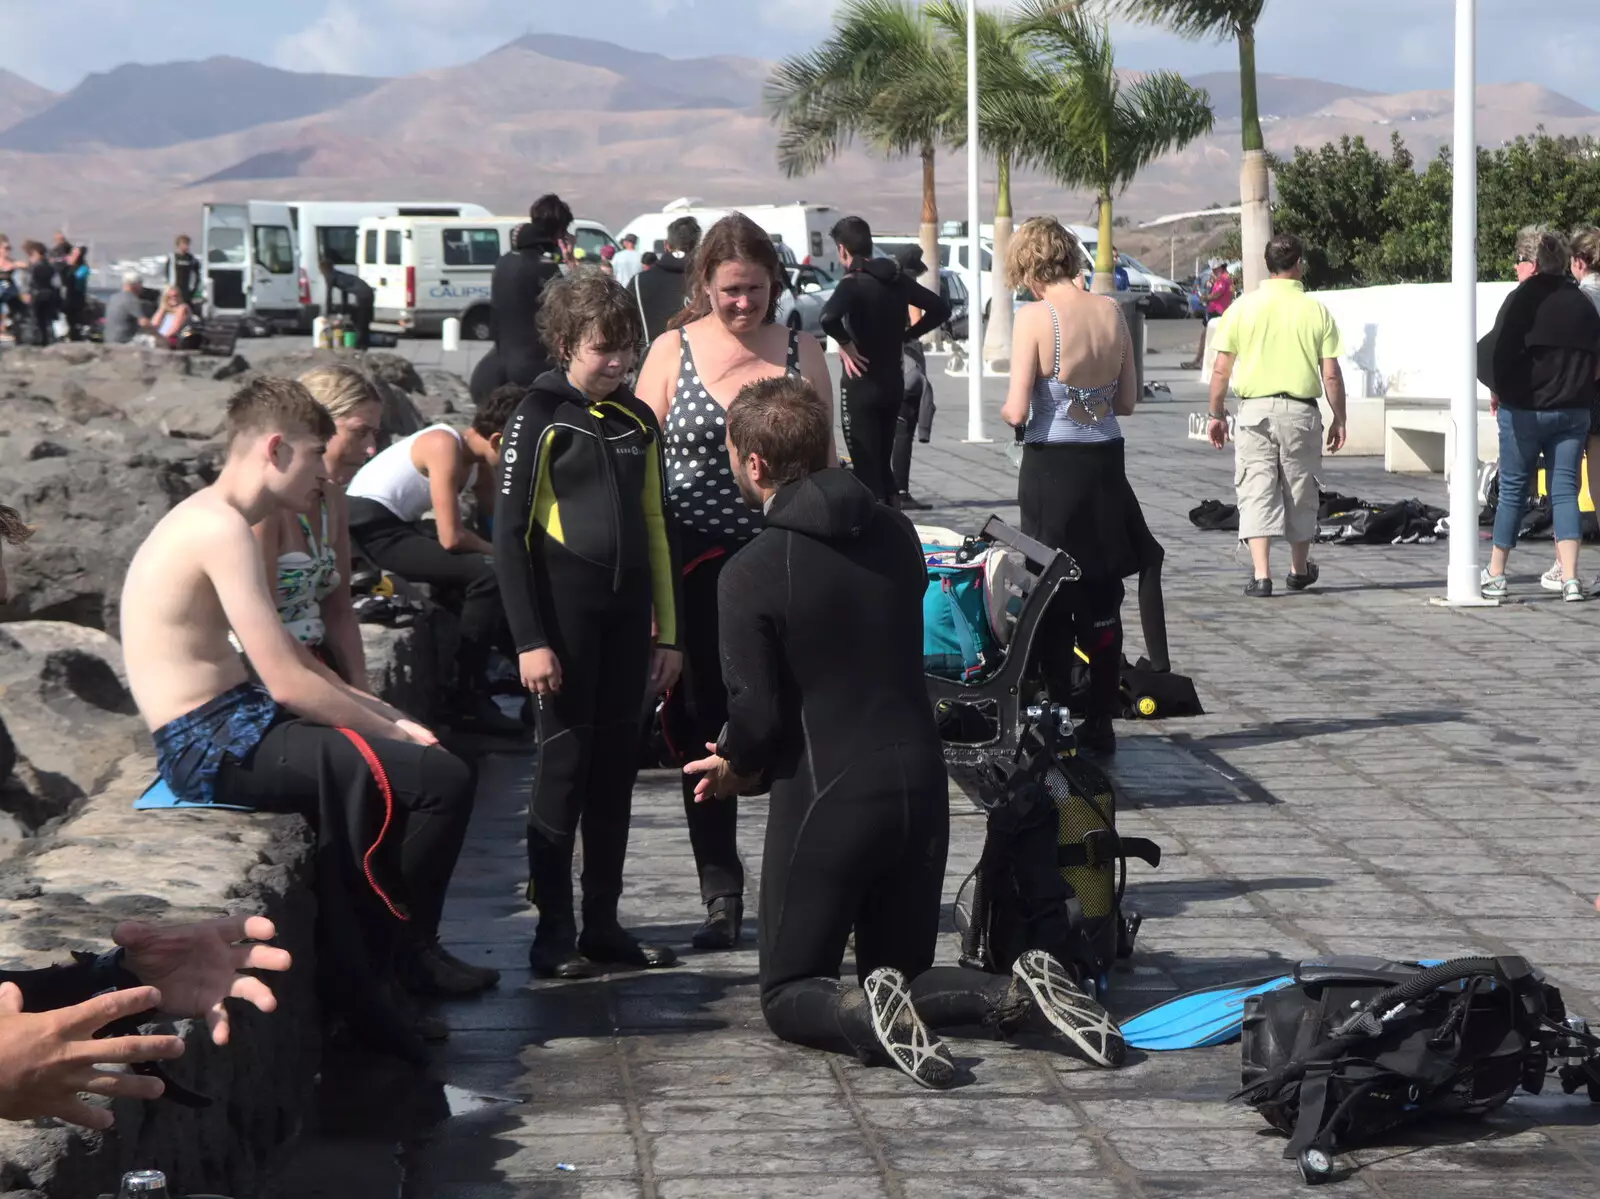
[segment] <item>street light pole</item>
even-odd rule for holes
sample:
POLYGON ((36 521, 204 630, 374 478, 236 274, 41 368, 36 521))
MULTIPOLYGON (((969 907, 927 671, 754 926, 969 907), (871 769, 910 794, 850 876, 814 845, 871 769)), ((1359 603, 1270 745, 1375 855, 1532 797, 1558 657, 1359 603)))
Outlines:
POLYGON ((969 308, 968 313, 968 415, 967 442, 982 442, 988 440, 983 433, 982 400, 983 361, 983 306, 981 260, 981 222, 979 184, 980 149, 978 105, 978 62, 976 0, 966 0, 967 62, 967 175, 969 308))
POLYGON ((1452 410, 1455 439, 1450 487, 1449 550, 1446 602, 1452 605, 1481 604, 1478 547, 1479 537, 1477 495, 1478 458, 1477 301, 1477 159, 1475 109, 1476 99, 1476 0, 1457 0, 1455 23, 1455 83, 1452 260, 1453 298, 1456 318, 1452 410))

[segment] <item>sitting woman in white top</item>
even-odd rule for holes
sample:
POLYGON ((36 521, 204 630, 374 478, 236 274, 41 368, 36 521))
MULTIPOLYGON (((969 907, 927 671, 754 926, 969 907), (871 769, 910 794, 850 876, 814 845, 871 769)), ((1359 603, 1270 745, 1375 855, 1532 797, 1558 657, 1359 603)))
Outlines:
POLYGON ((462 431, 446 424, 433 425, 390 445, 360 469, 348 486, 350 534, 358 551, 376 566, 416 583, 447 589, 461 597, 457 692, 452 724, 488 733, 522 735, 526 727, 502 714, 489 695, 484 671, 493 646, 506 639, 505 618, 493 564, 491 543, 467 526, 461 507, 461 493, 471 487, 483 514, 494 511, 501 433, 525 389, 503 386, 480 402, 470 426, 462 431), (420 523, 431 508, 434 529, 420 523))
POLYGON ((253 529, 265 557, 268 577, 274 580, 276 605, 281 620, 293 637, 341 680, 362 693, 368 690, 363 647, 350 591, 351 557, 346 486, 373 453, 382 415, 381 400, 370 382, 355 368, 328 365, 306 373, 298 380, 334 420, 336 430, 324 453, 325 484, 316 503, 308 512, 272 514, 253 529))

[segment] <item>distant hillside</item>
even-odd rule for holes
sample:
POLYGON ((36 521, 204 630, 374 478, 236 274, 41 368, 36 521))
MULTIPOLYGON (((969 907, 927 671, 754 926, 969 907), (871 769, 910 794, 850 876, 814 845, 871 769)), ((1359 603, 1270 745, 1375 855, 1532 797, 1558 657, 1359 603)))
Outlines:
POLYGON ((739 108, 758 106, 770 64, 759 60, 724 56, 675 60, 659 54, 628 49, 605 41, 565 36, 535 34, 512 41, 505 49, 526 50, 564 62, 608 70, 637 86, 695 101, 694 106, 739 108))
POLYGON ((0 133, 0 149, 47 153, 94 147, 141 149, 170 146, 268 123, 320 113, 375 89, 382 80, 345 76, 294 73, 235 58, 215 57, 204 60, 151 65, 130 64, 89 76, 55 102, 0 133))
POLYGON ((12 72, 0 68, 0 129, 5 129, 33 115, 53 103, 57 98, 56 94, 12 72))
MULTIPOLYGON (((1370 95, 1374 93, 1335 83, 1291 76, 1261 74, 1257 82, 1258 105, 1263 118, 1281 118, 1305 116, 1319 111, 1331 102, 1345 97, 1370 95)), ((1208 89, 1214 114, 1219 122, 1236 121, 1242 116, 1238 72, 1213 72, 1184 76, 1191 85, 1208 89)))

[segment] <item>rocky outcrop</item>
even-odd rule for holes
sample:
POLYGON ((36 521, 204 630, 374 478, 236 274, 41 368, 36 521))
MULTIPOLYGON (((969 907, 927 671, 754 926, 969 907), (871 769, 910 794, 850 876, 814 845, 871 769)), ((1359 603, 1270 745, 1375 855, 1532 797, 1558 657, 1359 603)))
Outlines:
MULTIPOLYGON (((12 597, 0 609, 0 620, 60 619, 117 633, 119 593, 128 562, 151 528, 170 508, 216 476, 223 455, 220 439, 228 395, 258 373, 297 375, 316 365, 337 361, 357 365, 373 379, 383 401, 385 434, 402 437, 427 423, 412 397, 424 396, 424 382, 410 362, 393 354, 298 350, 251 364, 181 353, 70 343, 41 349, 29 347, 6 350, 0 383, 0 496, 39 530, 29 543, 6 554, 12 597)), ((435 406, 455 405, 454 391, 435 406)))
POLYGON ((51 836, 29 842, 25 853, 0 866, 0 960, 15 968, 41 967, 66 959, 69 950, 105 951, 114 924, 129 918, 178 922, 232 913, 265 914, 277 924, 278 942, 295 956, 295 969, 269 979, 280 1006, 271 1016, 231 1002, 234 1026, 229 1046, 212 1046, 202 1021, 158 1022, 143 1031, 179 1032, 188 1048, 169 1068, 173 1079, 213 1100, 207 1108, 189 1109, 168 1101, 116 1103, 116 1128, 104 1135, 45 1122, 38 1125, 0 1124, 0 1192, 52 1199, 80 1199, 114 1191, 124 1170, 154 1165, 166 1171, 174 1193, 215 1192, 240 1197, 258 1194, 261 1179, 307 1112, 322 1036, 313 993, 311 837, 301 818, 220 812, 133 812, 131 802, 154 774, 153 758, 138 753, 123 760, 115 779, 51 836))
POLYGON ((20 846, 20 838, 67 814, 75 803, 104 788, 126 756, 149 747, 149 738, 124 682, 120 646, 107 633, 66 622, 20 622, 0 625, 0 723, 15 749, 15 764, 9 778, 0 784, 0 853, 20 846))

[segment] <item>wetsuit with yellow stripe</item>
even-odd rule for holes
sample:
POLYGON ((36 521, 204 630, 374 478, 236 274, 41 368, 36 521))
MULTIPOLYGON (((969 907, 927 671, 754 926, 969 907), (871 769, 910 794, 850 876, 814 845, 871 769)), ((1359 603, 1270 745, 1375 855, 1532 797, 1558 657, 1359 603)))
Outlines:
POLYGON ((585 845, 583 881, 585 926, 615 918, 627 841, 638 734, 652 651, 652 613, 660 646, 676 648, 679 634, 678 568, 666 521, 661 437, 653 413, 625 388, 593 404, 554 370, 536 379, 504 430, 494 528, 495 564, 517 653, 542 648, 553 650, 561 666, 560 690, 539 700, 539 766, 529 809, 530 893, 541 910, 541 935, 547 919, 571 920, 570 873, 575 832, 582 823, 585 845))

